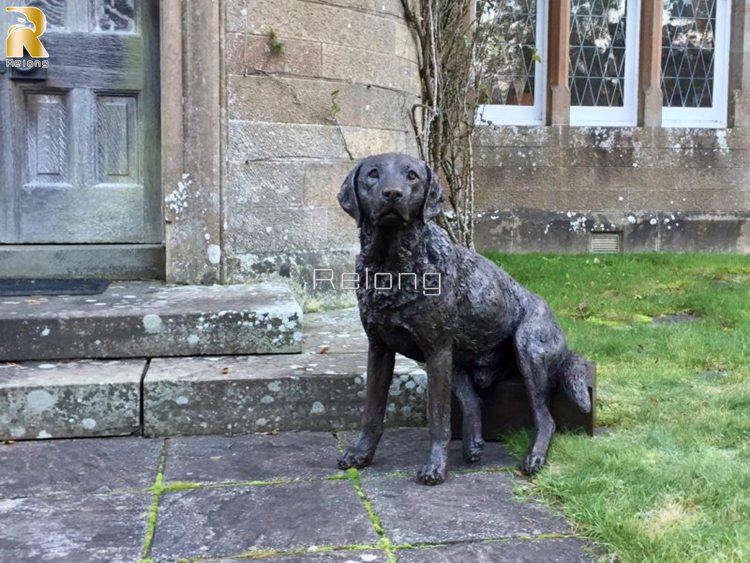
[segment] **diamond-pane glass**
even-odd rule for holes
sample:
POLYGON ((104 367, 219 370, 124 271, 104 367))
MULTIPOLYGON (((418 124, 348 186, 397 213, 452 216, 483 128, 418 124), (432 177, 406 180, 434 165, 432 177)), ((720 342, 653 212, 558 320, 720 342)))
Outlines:
POLYGON ((622 107, 624 103, 625 62, 626 54, 626 0, 572 0, 571 10, 570 54, 569 59, 570 69, 569 80, 572 106, 622 107))
POLYGON ((541 61, 536 51, 536 31, 537 25, 536 0, 498 0, 486 4, 479 18, 479 23, 485 34, 480 54, 481 58, 480 70, 482 74, 480 97, 481 104, 534 106, 536 64, 541 61))
POLYGON ((663 97, 663 105, 667 107, 708 108, 713 106, 714 63, 715 59, 716 0, 664 0, 664 15, 662 32, 662 70, 661 85, 663 97))

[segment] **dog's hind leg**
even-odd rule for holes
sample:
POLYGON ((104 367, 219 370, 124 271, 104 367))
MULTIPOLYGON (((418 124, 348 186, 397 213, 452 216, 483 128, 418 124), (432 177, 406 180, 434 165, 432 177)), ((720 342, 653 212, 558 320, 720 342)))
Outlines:
POLYGON ((362 429, 357 439, 344 453, 338 460, 338 467, 342 469, 367 467, 371 462, 383 432, 388 393, 393 376, 395 352, 386 347, 383 343, 370 339, 368 351, 367 385, 366 394, 366 405, 362 420, 362 429))
POLYGON ((551 352, 557 345, 556 339, 550 335, 543 323, 532 321, 523 322, 518 328, 515 337, 518 367, 524 381, 529 398, 535 425, 535 434, 534 441, 522 465, 523 472, 530 475, 541 469, 545 462, 547 453, 555 428, 555 423, 551 415, 549 408, 551 389, 550 374, 546 360, 551 352))
POLYGON ((470 376, 465 367, 454 366, 452 387, 462 411, 462 442, 464 459, 468 462, 479 462, 484 442, 482 436, 481 409, 481 402, 470 376))

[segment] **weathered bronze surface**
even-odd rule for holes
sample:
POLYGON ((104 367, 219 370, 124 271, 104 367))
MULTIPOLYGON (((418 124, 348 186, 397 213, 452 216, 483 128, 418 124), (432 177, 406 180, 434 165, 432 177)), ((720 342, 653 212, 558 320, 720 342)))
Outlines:
POLYGON ((527 393, 535 427, 535 439, 521 467, 528 475, 542 468, 556 424, 549 410, 552 391, 558 386, 583 413, 592 410, 587 380, 588 362, 568 349, 561 329, 543 298, 528 291, 489 260, 451 241, 447 233, 433 221, 443 204, 443 193, 437 176, 425 163, 404 155, 392 153, 368 157, 359 163, 343 182, 338 198, 343 209, 357 221, 360 232, 361 254, 357 257, 356 274, 347 280, 356 285, 361 319, 369 340, 366 405, 360 435, 337 462, 341 469, 370 465, 383 430, 383 422, 396 352, 426 364, 428 383, 428 418, 431 446, 426 464, 418 472, 418 480, 430 486, 444 481, 447 469, 447 447, 451 437, 451 392, 462 409, 463 456, 469 461, 479 460, 483 444, 481 390, 491 389, 506 375, 519 372, 527 393))

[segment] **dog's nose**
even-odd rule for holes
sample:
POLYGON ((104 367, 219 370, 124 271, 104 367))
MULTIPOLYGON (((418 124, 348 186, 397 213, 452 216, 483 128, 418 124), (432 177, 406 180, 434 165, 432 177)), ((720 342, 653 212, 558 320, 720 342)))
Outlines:
POLYGON ((401 198, 403 194, 402 190, 396 187, 389 187, 384 189, 382 193, 384 198, 392 202, 397 200, 401 198))

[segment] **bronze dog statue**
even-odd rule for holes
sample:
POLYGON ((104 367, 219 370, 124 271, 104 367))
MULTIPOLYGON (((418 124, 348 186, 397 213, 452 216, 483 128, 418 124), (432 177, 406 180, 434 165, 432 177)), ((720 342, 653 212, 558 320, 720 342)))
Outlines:
POLYGON ((417 474, 423 484, 435 485, 444 481, 447 469, 447 448, 451 436, 450 415, 452 391, 461 405, 463 420, 463 454, 467 461, 478 461, 483 445, 481 425, 481 402, 474 387, 485 388, 497 381, 504 363, 515 362, 528 392, 535 424, 535 438, 521 468, 529 475, 542 468, 555 427, 549 408, 551 392, 558 384, 581 410, 588 413, 591 407, 586 381, 586 360, 568 349, 561 329, 544 299, 526 289, 487 259, 454 242, 433 220, 440 211, 444 198, 438 177, 425 163, 402 154, 384 154, 366 158, 357 165, 344 182, 337 198, 343 209, 357 221, 360 232, 361 254, 357 257, 356 270, 359 277, 357 295, 361 319, 369 341, 366 400, 361 433, 338 461, 339 468, 362 468, 370 464, 383 431, 388 391, 392 380, 395 352, 426 364, 428 387, 427 415, 431 445, 427 461, 417 474))

